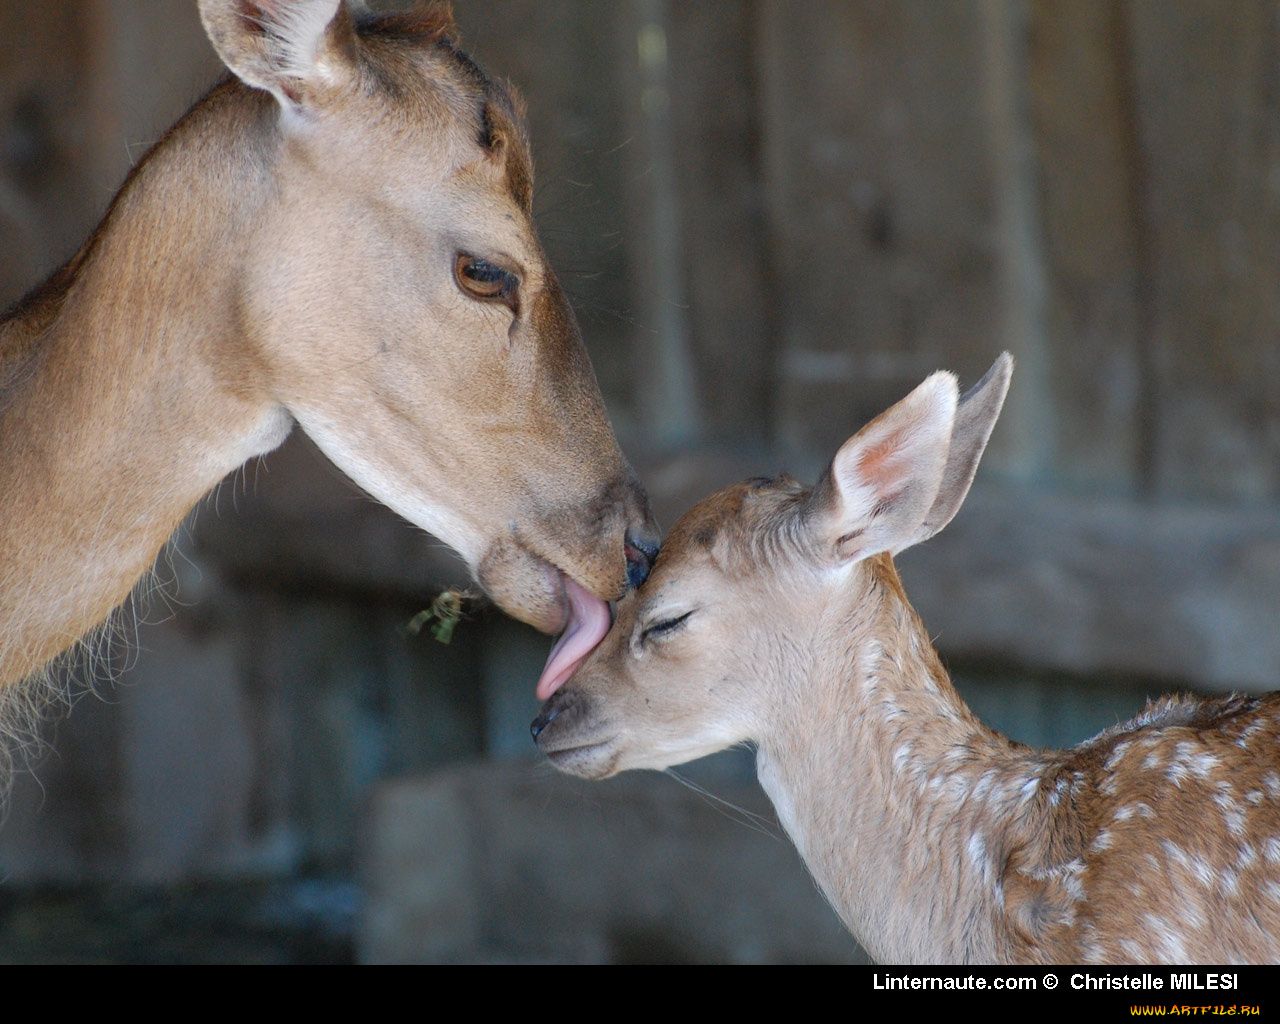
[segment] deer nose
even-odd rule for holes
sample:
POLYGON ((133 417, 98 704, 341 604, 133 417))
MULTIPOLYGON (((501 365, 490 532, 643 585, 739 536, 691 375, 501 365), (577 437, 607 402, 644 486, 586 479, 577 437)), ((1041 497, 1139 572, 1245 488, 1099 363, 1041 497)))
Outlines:
POLYGON ((637 537, 628 532, 625 542, 625 553, 627 564, 627 578, 629 588, 637 588, 643 584, 648 577, 659 549, 658 543, 654 540, 637 537))

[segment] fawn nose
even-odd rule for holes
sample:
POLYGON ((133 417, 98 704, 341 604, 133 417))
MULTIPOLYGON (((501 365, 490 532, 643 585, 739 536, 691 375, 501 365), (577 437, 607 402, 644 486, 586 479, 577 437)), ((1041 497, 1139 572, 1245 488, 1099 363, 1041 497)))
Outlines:
POLYGON ((555 708, 546 708, 535 718, 530 727, 531 735, 535 741, 546 726, 550 724, 552 720, 558 716, 561 710, 557 707, 555 708))
MULTIPOLYGON (((581 696, 569 690, 559 690, 544 703, 539 713, 530 726, 530 732, 536 744, 543 732, 565 713, 576 709, 580 711, 583 705, 581 696)), ((559 723, 558 729, 562 729, 567 723, 571 725, 575 715, 567 714, 559 723)), ((548 737, 554 735, 555 729, 548 737)))
POLYGON ((659 549, 656 539, 635 536, 632 532, 628 531, 625 542, 625 553, 627 564, 627 578, 629 588, 637 588, 645 582, 651 570, 659 549))

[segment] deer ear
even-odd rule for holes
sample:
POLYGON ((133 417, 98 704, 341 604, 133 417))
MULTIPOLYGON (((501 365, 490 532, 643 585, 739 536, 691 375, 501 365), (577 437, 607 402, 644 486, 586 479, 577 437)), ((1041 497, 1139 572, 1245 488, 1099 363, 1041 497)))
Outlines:
POLYGON ((272 93, 286 110, 294 111, 323 91, 343 83, 354 70, 355 29, 341 0, 199 0, 200 15, 208 36, 224 63, 245 83, 272 93))
POLYGON ((502 176, 503 184, 525 211, 532 211, 533 191, 533 169, 528 157, 529 144, 521 124, 524 114, 524 102, 511 87, 509 91, 510 104, 494 98, 487 100, 483 112, 484 140, 488 164, 494 173, 502 176))
POLYGON ((967 391, 958 401, 944 475, 936 499, 919 530, 903 548, 924 541, 944 528, 957 513, 968 493, 982 455, 1001 411, 1009 386, 1014 360, 1007 351, 1000 355, 980 381, 967 391))
POLYGON ((884 551, 893 553, 911 544, 933 506, 943 480, 959 391, 953 374, 939 371, 928 378, 912 393, 867 425, 841 447, 811 498, 811 526, 822 549, 843 564, 884 551))

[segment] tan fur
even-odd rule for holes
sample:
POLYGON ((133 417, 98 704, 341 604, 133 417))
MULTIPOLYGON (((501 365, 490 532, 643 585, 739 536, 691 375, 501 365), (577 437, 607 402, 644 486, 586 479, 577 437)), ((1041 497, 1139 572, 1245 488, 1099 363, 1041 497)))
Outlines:
MULTIPOLYGON (((1008 362, 993 384, 961 403, 943 449, 950 452, 933 508, 925 517, 881 491, 873 514, 850 513, 846 496, 875 485, 874 475, 837 463, 812 493, 788 479, 736 485, 706 499, 676 523, 646 585, 619 605, 616 626, 533 724, 540 747, 565 771, 596 778, 629 768, 662 768, 743 741, 757 744, 759 777, 811 871, 851 931, 876 959, 893 962, 1130 963, 1252 962, 1280 960, 1280 696, 1158 700, 1139 717, 1069 751, 1036 751, 1010 741, 979 722, 956 693, 901 585, 889 552, 939 530, 959 506, 1003 397, 1008 362), (851 528, 868 537, 873 522, 886 531, 882 550, 848 558, 839 550, 851 528)), ((913 455, 873 431, 885 416, 847 443, 841 453, 908 459, 913 482, 937 479, 934 445, 913 455)), ((896 408, 886 415, 895 431, 916 422, 896 408)), ((946 383, 932 388, 937 410, 946 413, 946 383)))
POLYGON ((507 611, 548 632, 563 626, 565 574, 604 599, 618 597, 626 584, 625 537, 657 538, 644 493, 617 448, 573 315, 544 257, 530 217, 532 163, 517 100, 457 50, 441 12, 354 21, 336 0, 201 0, 201 12, 223 59, 239 75, 210 91, 131 173, 98 231, 73 260, 0 323, 0 684, 22 679, 77 640, 125 597, 194 502, 242 463, 279 445, 296 421, 362 488, 455 547, 507 611), (505 302, 480 301, 454 278, 459 253, 497 263, 517 276, 519 286, 505 302))

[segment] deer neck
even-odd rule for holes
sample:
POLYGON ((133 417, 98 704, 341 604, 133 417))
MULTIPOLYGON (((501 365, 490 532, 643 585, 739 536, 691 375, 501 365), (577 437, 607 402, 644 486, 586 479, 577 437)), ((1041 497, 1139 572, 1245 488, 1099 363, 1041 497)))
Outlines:
POLYGON ((263 394, 236 317, 237 253, 266 197, 263 152, 247 140, 261 137, 261 114, 236 86, 217 89, 133 171, 98 232, 72 262, 0 324, 0 684, 21 679, 105 619, 152 563, 160 548, 195 502, 245 460, 278 445, 289 432, 290 418, 263 394))
POLYGON ((814 667, 758 745, 758 775, 789 835, 844 922, 876 959, 891 962, 999 961, 1007 955, 1001 945, 1002 875, 1014 837, 1015 808, 1026 808, 1038 780, 1034 756, 981 724, 958 696, 901 588, 891 561, 885 555, 875 567, 869 592, 843 610, 832 606, 823 621, 814 667))

